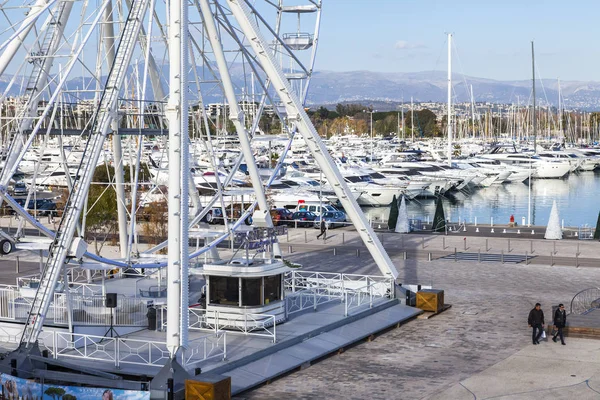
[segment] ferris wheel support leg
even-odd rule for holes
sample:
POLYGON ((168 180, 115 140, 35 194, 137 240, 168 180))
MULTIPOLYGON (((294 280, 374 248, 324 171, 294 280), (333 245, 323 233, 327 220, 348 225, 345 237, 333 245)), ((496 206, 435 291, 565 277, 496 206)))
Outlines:
MULTIPOLYGON (((273 223, 269 211, 269 207, 266 200, 264 188, 258 169, 256 165, 244 119, 245 117, 243 112, 240 108, 236 98, 234 88, 227 63, 210 7, 207 0, 199 0, 199 4, 204 18, 204 25, 215 56, 216 63, 218 68, 223 87, 224 93, 230 108, 230 118, 237 132, 243 154, 248 168, 248 172, 254 189, 258 204, 261 210, 266 212, 265 221, 268 227, 273 228, 273 223)), ((278 243, 273 243, 273 251, 276 257, 281 257, 281 250, 278 243)))
MULTIPOLYGON (((112 142, 114 162, 115 185, 118 219, 119 239, 120 251, 123 258, 127 257, 128 241, 127 218, 124 184, 123 158, 121 137, 118 134, 118 120, 113 120, 111 128, 114 133, 112 137, 112 142)), ((104 12, 102 28, 102 37, 108 65, 113 65, 115 58, 115 39, 113 20, 113 11, 112 2, 109 2, 104 12)))
POLYGON ((166 112, 169 129, 169 142, 168 157, 169 161, 168 218, 169 239, 168 243, 167 290, 167 322, 166 343, 172 359, 176 357, 180 349, 187 347, 188 317, 188 283, 189 243, 188 239, 189 187, 189 149, 187 88, 188 60, 188 32, 187 19, 188 3, 184 0, 170 0, 169 31, 169 95, 166 112))
POLYGON ((396 278, 398 274, 397 270, 372 229, 358 205, 344 179, 328 152, 327 148, 316 131, 304 109, 301 102, 292 90, 288 81, 273 56, 266 42, 254 20, 249 9, 244 0, 227 0, 228 6, 254 52, 258 60, 274 87, 286 109, 289 120, 297 126, 299 132, 303 137, 308 147, 327 179, 331 183, 336 194, 378 267, 384 276, 396 278))

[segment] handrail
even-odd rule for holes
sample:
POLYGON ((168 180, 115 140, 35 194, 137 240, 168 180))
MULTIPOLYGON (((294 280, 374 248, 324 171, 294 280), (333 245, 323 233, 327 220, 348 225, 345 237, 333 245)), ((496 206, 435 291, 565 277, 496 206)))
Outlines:
POLYGON ((570 308, 570 313, 573 314, 580 315, 585 314, 595 309, 600 308, 600 288, 596 287, 593 287, 582 290, 576 294, 574 296, 571 301, 570 308), (592 291, 596 291, 594 295, 586 298, 588 294, 592 293, 592 291), (593 305, 594 301, 598 301, 597 305, 593 305), (586 304, 590 299, 589 306, 586 304), (583 308, 579 306, 583 303, 583 308))

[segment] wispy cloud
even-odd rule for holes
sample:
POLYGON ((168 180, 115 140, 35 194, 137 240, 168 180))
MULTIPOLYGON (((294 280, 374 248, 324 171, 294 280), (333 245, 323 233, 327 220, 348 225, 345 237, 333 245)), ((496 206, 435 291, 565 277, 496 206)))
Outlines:
POLYGON ((405 40, 398 40, 395 44, 395 49, 400 50, 423 49, 427 47, 424 44, 416 42, 417 43, 412 43, 405 40))

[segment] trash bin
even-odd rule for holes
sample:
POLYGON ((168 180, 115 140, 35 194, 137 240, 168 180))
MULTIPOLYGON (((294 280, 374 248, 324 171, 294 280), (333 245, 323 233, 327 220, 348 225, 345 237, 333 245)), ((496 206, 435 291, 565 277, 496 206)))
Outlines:
POLYGON ((149 307, 147 312, 148 324, 148 329, 151 330, 156 330, 157 328, 157 311, 155 307, 149 307))

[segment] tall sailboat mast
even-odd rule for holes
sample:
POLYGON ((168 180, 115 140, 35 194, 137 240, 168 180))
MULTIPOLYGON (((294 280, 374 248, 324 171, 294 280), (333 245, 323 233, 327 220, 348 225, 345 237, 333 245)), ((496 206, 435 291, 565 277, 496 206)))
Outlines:
POLYGON ((452 64, 451 60, 452 42, 452 35, 450 32, 448 35, 448 83, 447 116, 448 136, 447 153, 448 165, 452 165, 452 121, 451 99, 452 91, 452 72, 451 68, 452 64))
POLYGON ((536 107, 536 102, 535 79, 535 64, 534 47, 534 43, 532 40, 531 44, 532 58, 532 77, 533 99, 533 110, 532 114, 533 134, 533 140, 534 154, 537 154, 537 147, 536 138, 537 134, 536 107))

